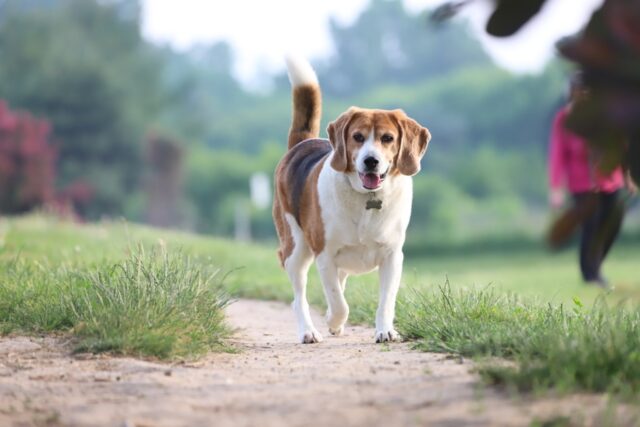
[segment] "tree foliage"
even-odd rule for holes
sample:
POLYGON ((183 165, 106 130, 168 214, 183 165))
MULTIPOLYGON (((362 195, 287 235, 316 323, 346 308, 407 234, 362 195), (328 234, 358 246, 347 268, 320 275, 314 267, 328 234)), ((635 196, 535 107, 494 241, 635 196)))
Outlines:
POLYGON ((34 208, 52 202, 54 197, 54 186, 56 149, 49 141, 50 126, 47 121, 35 118, 28 113, 11 111, 5 103, 0 100, 0 214, 11 214, 22 213, 34 208))
POLYGON ((131 11, 130 2, 99 3, 81 0, 55 0, 22 2, 18 0, 9 0, 2 4, 0 28, 0 94, 13 105, 47 118, 52 122, 54 139, 60 141, 59 186, 63 188, 79 181, 93 188, 95 196, 82 215, 93 217, 104 214, 121 214, 124 208, 123 194, 131 193, 139 181, 140 143, 146 125, 153 119, 161 92, 156 71, 157 63, 138 31, 137 15, 124 12, 131 11))
POLYGON ((346 97, 363 92, 377 86, 392 84, 411 85, 429 78, 445 76, 449 72, 463 68, 490 64, 490 60, 477 41, 468 33, 467 28, 461 25, 439 26, 427 23, 423 16, 410 14, 405 10, 402 1, 372 0, 369 6, 352 25, 342 26, 334 21, 331 25, 331 32, 335 48, 335 53, 326 67, 320 69, 320 80, 324 83, 323 88, 330 96, 346 97))

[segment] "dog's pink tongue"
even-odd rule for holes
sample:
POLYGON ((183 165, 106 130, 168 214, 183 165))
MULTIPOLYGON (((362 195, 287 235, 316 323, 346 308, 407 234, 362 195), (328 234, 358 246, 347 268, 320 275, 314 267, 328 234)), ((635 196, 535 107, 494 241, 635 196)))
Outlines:
POLYGON ((380 175, 372 173, 368 173, 363 176, 363 183, 366 188, 372 189, 376 188, 380 185, 381 181, 380 175))

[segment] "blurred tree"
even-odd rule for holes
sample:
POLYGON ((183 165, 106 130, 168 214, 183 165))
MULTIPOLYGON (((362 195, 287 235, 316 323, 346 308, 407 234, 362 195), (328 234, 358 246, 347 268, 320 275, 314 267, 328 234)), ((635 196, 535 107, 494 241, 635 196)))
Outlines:
POLYGON ((56 150, 49 141, 50 127, 48 122, 32 117, 29 113, 11 111, 4 102, 0 101, 0 213, 7 214, 15 214, 25 212, 52 202, 54 197, 55 160, 56 150))
POLYGON ((332 96, 351 96, 378 85, 395 83, 410 84, 431 77, 442 76, 451 71, 471 66, 488 65, 490 61, 487 55, 476 40, 469 35, 466 27, 459 25, 444 27, 433 25, 425 26, 423 17, 409 14, 405 9, 401 0, 372 0, 369 5, 352 25, 344 27, 332 20, 331 25, 331 33, 336 51, 327 67, 319 69, 319 76, 325 91, 332 96))
MULTIPOLYGON (((430 128, 432 134, 437 136, 438 150, 456 152, 463 148, 468 150, 482 144, 521 150, 527 153, 534 152, 542 153, 546 146, 550 122, 554 108, 562 102, 560 94, 565 86, 564 75, 560 67, 550 67, 542 74, 535 76, 515 76, 493 66, 464 67, 442 76, 429 78, 413 85, 382 86, 360 97, 356 103, 374 108, 401 108, 421 123, 430 128)), ((332 103, 327 103, 328 108, 332 108, 332 103)))
MULTIPOLYGON (((195 228, 200 231, 231 235, 233 231, 234 212, 237 200, 248 200, 250 195, 249 190, 249 181, 252 174, 257 171, 271 173, 282 155, 282 145, 264 145, 259 155, 249 157, 243 153, 235 151, 211 150, 204 147, 196 148, 191 150, 187 159, 187 196, 195 205, 195 209, 199 214, 195 228)), ((262 211, 254 211, 252 220, 254 227, 251 233, 258 237, 273 237, 275 231, 271 217, 271 213, 269 209, 262 211)))
POLYGON ((163 70, 163 85, 166 89, 169 108, 164 109, 161 118, 164 127, 190 141, 207 141, 210 146, 219 147, 229 145, 239 147, 237 135, 230 135, 224 130, 229 119, 251 104, 252 97, 243 90, 232 76, 233 57, 229 43, 219 42, 209 46, 196 46, 185 52, 179 53, 167 48, 161 50, 165 66, 163 70))
POLYGON ((137 5, 136 1, 32 0, 26 2, 8 0, 3 4, 0 19, 0 93, 13 104, 49 118, 53 125, 53 138, 62 141, 59 162, 60 175, 58 185, 64 187, 79 182, 94 189, 92 202, 78 207, 81 214, 90 218, 122 214, 127 197, 138 183, 141 159, 140 142, 146 126, 158 112, 161 96, 158 68, 159 62, 139 34, 137 5))

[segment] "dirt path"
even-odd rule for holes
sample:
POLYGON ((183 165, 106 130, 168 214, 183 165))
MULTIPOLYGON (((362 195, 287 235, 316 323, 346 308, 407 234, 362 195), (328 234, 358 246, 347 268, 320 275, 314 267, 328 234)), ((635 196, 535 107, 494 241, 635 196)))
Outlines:
MULTIPOLYGON (((470 371, 473 364, 439 355, 411 351, 407 344, 377 345, 373 343, 373 330, 361 327, 348 327, 344 337, 326 337, 321 345, 301 345, 296 343, 292 310, 285 304, 242 300, 228 308, 229 322, 239 329, 235 343, 243 350, 238 354, 214 354, 196 363, 168 364, 107 356, 71 355, 62 341, 51 338, 0 338, 0 426, 62 425, 85 426, 380 426, 428 425, 433 426, 529 425, 533 419, 548 420, 570 415, 576 425, 600 425, 605 399, 597 396, 576 396, 559 400, 550 399, 524 402, 476 385, 478 380, 470 371)), ((324 323, 316 313, 316 324, 322 331, 324 323)))

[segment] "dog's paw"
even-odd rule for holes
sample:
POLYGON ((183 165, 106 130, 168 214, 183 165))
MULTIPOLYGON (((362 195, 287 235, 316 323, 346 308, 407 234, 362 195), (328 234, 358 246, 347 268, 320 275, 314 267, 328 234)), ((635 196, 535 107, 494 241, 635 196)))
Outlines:
POLYGON ((343 334, 345 324, 348 318, 349 311, 348 306, 345 305, 344 307, 340 307, 337 311, 333 311, 329 308, 326 313, 326 318, 330 333, 333 335, 339 336, 343 334))
POLYGON ((340 336, 343 335, 344 331, 344 325, 341 325, 341 326, 333 328, 331 327, 329 327, 329 331, 332 335, 336 336, 340 336))
POLYGON ((390 330, 386 330, 376 331, 375 340, 376 343, 383 343, 387 342, 400 341, 401 337, 398 332, 393 329, 388 329, 390 330))
POLYGON ((314 328, 312 329, 306 330, 302 333, 301 333, 299 338, 301 343, 306 344, 319 343, 323 341, 323 338, 321 334, 314 328))

